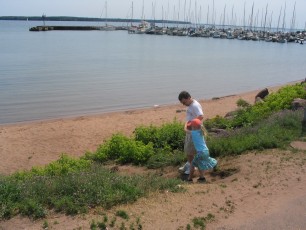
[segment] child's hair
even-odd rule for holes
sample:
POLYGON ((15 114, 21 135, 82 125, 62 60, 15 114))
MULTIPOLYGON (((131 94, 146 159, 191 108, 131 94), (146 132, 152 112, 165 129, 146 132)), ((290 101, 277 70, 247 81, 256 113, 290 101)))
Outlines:
POLYGON ((208 133, 204 125, 201 126, 202 134, 205 138, 207 138, 208 134, 208 133))
POLYGON ((200 127, 202 135, 206 138, 208 135, 208 133, 204 125, 201 120, 200 120, 196 118, 192 120, 187 123, 187 130, 190 126, 191 129, 192 125, 194 127, 200 127))

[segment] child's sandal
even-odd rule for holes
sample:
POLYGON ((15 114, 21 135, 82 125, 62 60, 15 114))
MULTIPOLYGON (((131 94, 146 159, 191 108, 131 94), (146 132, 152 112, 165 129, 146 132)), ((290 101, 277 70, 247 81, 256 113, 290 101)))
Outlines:
POLYGON ((197 182, 200 183, 205 183, 206 181, 205 177, 201 178, 202 177, 198 178, 197 182))

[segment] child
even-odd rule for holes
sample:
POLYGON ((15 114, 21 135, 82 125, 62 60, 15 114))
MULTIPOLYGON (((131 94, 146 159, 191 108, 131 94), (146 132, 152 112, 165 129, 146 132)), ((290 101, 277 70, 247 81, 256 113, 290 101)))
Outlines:
POLYGON ((191 132, 193 142, 197 153, 192 161, 190 173, 188 179, 189 183, 190 182, 194 181, 192 179, 195 167, 198 167, 200 175, 198 182, 202 183, 206 182, 204 175, 205 170, 211 169, 215 167, 217 164, 217 160, 209 156, 209 150, 205 142, 204 133, 205 131, 203 126, 201 120, 197 119, 193 119, 192 121, 189 121, 185 127, 185 131, 187 132, 191 132))

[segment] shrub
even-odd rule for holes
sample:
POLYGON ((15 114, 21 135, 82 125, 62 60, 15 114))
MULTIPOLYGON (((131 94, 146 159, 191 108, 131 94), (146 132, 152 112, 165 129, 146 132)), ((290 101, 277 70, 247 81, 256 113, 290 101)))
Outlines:
POLYGON ((102 162, 109 160, 115 160, 121 163, 127 163, 142 164, 146 162, 154 153, 153 147, 151 143, 145 144, 143 142, 132 139, 125 136, 121 134, 116 134, 111 137, 111 139, 107 141, 102 145, 100 145, 95 154, 95 160, 102 162))
POLYGON ((171 123, 164 124, 160 127, 159 127, 151 125, 146 127, 147 126, 141 126, 136 128, 134 132, 135 138, 135 140, 140 141, 146 144, 151 143, 152 143, 154 148, 156 149, 163 148, 169 148, 172 150, 183 150, 185 133, 183 128, 184 128, 183 124, 175 120, 171 123))
POLYGON ((62 175, 67 174, 71 172, 78 171, 88 168, 91 164, 91 161, 86 159, 75 159, 70 157, 65 154, 62 154, 60 158, 58 160, 51 163, 45 166, 41 167, 34 167, 29 171, 20 171, 13 174, 12 176, 16 178, 17 179, 21 180, 25 178, 29 178, 35 176, 45 176, 50 175, 48 176, 57 175, 62 175))

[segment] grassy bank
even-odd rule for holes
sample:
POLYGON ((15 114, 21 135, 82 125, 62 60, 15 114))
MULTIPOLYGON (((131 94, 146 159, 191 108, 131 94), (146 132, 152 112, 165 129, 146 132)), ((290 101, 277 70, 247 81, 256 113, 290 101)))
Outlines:
MULTIPOLYGON (((88 212, 91 208, 100 207, 107 209, 120 204, 130 203, 140 198, 155 192, 166 190, 176 192, 181 190, 180 180, 164 178, 156 174, 129 176, 123 176, 114 171, 108 169, 104 166, 110 161, 113 163, 141 165, 150 168, 159 168, 171 165, 178 165, 186 160, 183 150, 184 135, 183 124, 175 120, 172 122, 158 127, 152 125, 147 127, 143 126, 136 128, 133 136, 128 137, 119 133, 114 135, 104 143, 99 146, 96 151, 86 153, 79 159, 73 159, 64 155, 59 160, 42 167, 35 167, 31 170, 18 172, 11 175, 0 177, 0 219, 10 218, 18 214, 36 218, 43 218, 51 211, 65 213, 71 215, 88 212)), ((230 119, 218 117, 208 120, 204 123, 209 130, 224 128, 222 135, 210 134, 206 140, 212 156, 218 157, 241 154, 249 150, 260 150, 272 148, 284 148, 292 141, 301 137, 302 131, 303 110, 291 111, 291 101, 297 97, 306 99, 305 85, 297 84, 293 86, 284 87, 277 93, 269 95, 264 101, 252 106, 242 101, 238 101, 239 108, 230 119)))

